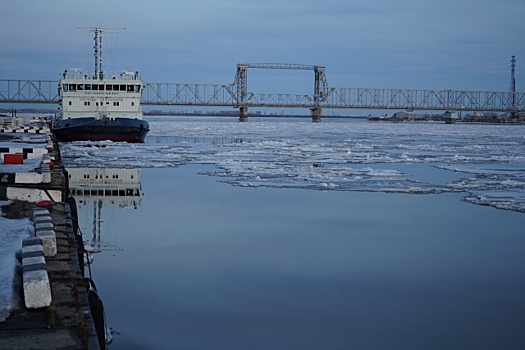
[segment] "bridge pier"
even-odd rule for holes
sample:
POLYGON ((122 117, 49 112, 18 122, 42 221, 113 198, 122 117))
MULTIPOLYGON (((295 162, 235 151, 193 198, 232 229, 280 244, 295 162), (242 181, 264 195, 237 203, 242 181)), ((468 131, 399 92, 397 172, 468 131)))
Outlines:
POLYGON ((242 122, 247 122, 248 120, 248 107, 240 107, 239 110, 239 121, 242 122))
POLYGON ((322 108, 317 107, 309 109, 311 110, 312 122, 316 123, 317 122, 321 122, 322 110, 322 108))

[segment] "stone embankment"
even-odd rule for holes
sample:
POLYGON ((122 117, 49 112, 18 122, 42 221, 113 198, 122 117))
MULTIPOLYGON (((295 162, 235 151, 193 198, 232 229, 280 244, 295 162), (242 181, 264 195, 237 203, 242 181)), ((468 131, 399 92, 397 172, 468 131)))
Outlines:
POLYGON ((0 200, 9 201, 9 205, 2 207, 3 215, 10 218, 31 218, 35 227, 35 236, 25 240, 20 248, 20 271, 14 271, 14 285, 19 287, 21 304, 19 309, 12 310, 10 316, 0 324, 0 349, 105 349, 104 333, 105 325, 95 325, 94 319, 100 319, 100 315, 93 315, 90 306, 93 289, 84 275, 84 252, 82 236, 78 234, 76 207, 74 199, 68 195, 68 175, 61 163, 60 151, 56 142, 48 135, 48 141, 40 144, 31 143, 25 144, 3 140, 0 145, 3 161, 6 154, 18 154, 17 157, 7 157, 8 161, 0 164, 0 200))

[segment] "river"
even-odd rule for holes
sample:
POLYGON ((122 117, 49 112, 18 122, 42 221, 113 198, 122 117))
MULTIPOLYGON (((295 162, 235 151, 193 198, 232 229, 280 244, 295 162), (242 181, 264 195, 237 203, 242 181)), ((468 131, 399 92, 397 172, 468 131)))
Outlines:
POLYGON ((332 119, 313 124, 309 119, 253 118, 243 124, 232 118, 149 117, 151 131, 145 144, 135 145, 108 142, 63 144, 62 149, 65 165, 72 169, 81 226, 86 241, 96 237, 92 275, 105 305, 107 322, 115 334, 110 349, 354 349, 520 349, 525 345, 525 257, 525 126, 426 123, 377 123, 332 119), (123 185, 123 195, 104 199, 86 190, 85 184, 99 181, 116 190, 123 185))

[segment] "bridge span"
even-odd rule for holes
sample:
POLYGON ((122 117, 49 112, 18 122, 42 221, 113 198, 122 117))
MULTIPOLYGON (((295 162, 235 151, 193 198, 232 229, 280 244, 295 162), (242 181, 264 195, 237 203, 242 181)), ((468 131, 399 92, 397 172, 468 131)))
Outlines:
MULTIPOLYGON (((423 110, 436 111, 472 111, 517 113, 525 110, 525 93, 517 92, 438 90, 329 87, 324 66, 312 65, 266 63, 254 64, 242 63, 237 65, 237 71, 233 83, 216 85, 212 84, 144 83, 141 104, 146 105, 169 106, 213 106, 238 108, 241 122, 248 119, 248 108, 310 108, 313 121, 320 121, 323 108, 334 109, 423 110), (314 86, 312 94, 255 93, 248 90, 248 68, 257 69, 275 69, 312 70, 314 74, 314 86)), ((36 80, 0 79, 0 103, 24 103, 53 104, 58 103, 58 80, 36 80)))

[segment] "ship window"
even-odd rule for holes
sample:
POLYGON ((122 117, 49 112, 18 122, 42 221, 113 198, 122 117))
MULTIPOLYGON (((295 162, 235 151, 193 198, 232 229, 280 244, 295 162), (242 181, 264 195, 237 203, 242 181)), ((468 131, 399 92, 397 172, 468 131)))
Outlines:
POLYGON ((112 91, 112 85, 106 85, 106 89, 104 90, 108 91, 112 91))
POLYGON ((98 89, 98 85, 97 84, 93 84, 92 86, 92 90, 97 91, 98 89))
POLYGON ((125 190, 119 190, 119 196, 125 196, 126 194, 125 195, 125 190))
POLYGON ((76 84, 69 84, 69 90, 72 91, 76 91, 76 84))
POLYGON ((120 91, 126 91, 126 85, 120 85, 120 91))
POLYGON ((85 90, 91 90, 91 84, 85 84, 85 90))
POLYGON ((72 101, 70 101, 67 103, 71 106, 72 105, 72 101))
POLYGON ((100 84, 98 90, 100 91, 104 91, 104 85, 102 84, 100 84))
POLYGON ((113 106, 118 106, 121 104, 118 102, 113 102, 113 106))
POLYGON ((127 85, 127 92, 133 92, 134 90, 134 89, 133 85, 127 85))
POLYGON ((119 91, 119 85, 118 84, 114 84, 113 87, 113 91, 119 91))
POLYGON ((111 190, 105 190, 105 196, 111 196, 111 190))
POLYGON ((83 91, 84 89, 84 84, 78 84, 78 89, 79 91, 83 91))
POLYGON ((134 106, 135 105, 134 102, 131 102, 131 106, 134 106))
POLYGON ((135 92, 140 92, 140 85, 135 85, 135 92))
POLYGON ((84 101, 84 106, 90 106, 90 101, 84 101))
POLYGON ((64 91, 68 91, 68 84, 62 84, 63 90, 64 91))

